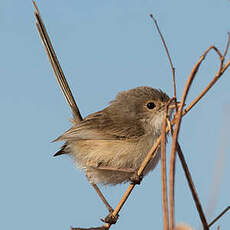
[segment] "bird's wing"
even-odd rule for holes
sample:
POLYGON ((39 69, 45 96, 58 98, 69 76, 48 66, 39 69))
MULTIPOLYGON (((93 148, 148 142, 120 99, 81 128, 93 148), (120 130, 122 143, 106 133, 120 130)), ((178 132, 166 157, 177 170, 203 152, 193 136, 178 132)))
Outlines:
POLYGON ((111 121, 109 114, 104 110, 89 115, 82 121, 68 130, 62 135, 53 141, 68 141, 84 139, 89 140, 116 140, 125 139, 136 138, 143 135, 144 131, 140 124, 137 124, 136 121, 129 120, 125 120, 122 122, 117 119, 111 121))

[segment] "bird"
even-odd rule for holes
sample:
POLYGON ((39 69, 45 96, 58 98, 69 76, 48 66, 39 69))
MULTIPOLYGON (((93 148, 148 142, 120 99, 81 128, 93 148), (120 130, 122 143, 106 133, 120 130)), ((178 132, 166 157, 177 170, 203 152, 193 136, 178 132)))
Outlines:
MULTIPOLYGON (((141 86, 128 90, 119 92, 115 98, 109 104, 105 109, 88 115, 81 122, 77 124, 73 121, 73 126, 63 134, 53 141, 65 141, 64 145, 53 156, 58 156, 63 154, 67 154, 71 156, 78 167, 84 171, 88 179, 91 184, 114 185, 127 182, 131 180, 135 182, 137 174, 136 173, 147 154, 155 142, 161 134, 161 129, 163 121, 165 106, 170 99, 168 95, 160 89, 156 89, 148 86, 141 86)), ((143 176, 147 175, 149 171, 154 169, 160 158, 160 146, 157 151, 144 171, 143 176)))

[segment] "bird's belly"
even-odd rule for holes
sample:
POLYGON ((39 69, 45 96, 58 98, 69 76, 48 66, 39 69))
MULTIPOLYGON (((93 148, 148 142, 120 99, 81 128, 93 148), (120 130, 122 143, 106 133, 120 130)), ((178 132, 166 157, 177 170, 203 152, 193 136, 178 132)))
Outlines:
MULTIPOLYGON (((78 166, 85 171, 88 178, 91 183, 102 184, 115 184, 127 182, 132 175, 132 172, 117 172, 113 169, 130 169, 137 171, 151 148, 156 138, 150 137, 142 139, 124 140, 79 140, 71 143, 70 146, 71 154, 75 160, 78 166), (99 169, 96 167, 103 167, 104 169, 99 169), (114 170, 109 170, 110 167, 114 170)), ((145 176, 149 171, 154 169, 160 157, 159 148, 153 158, 152 158, 144 172, 145 176)))

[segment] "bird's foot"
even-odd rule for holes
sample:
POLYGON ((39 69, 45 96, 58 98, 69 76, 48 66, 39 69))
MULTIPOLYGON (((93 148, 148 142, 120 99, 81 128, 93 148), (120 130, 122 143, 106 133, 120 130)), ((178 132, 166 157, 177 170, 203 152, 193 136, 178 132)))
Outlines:
POLYGON ((132 176, 129 178, 131 183, 135 185, 138 184, 138 186, 141 182, 143 178, 143 176, 142 175, 138 175, 137 172, 134 172, 132 176))
POLYGON ((100 220, 102 221, 109 224, 116 224, 117 221, 119 216, 118 214, 116 215, 113 214, 113 211, 111 212, 103 219, 100 220))

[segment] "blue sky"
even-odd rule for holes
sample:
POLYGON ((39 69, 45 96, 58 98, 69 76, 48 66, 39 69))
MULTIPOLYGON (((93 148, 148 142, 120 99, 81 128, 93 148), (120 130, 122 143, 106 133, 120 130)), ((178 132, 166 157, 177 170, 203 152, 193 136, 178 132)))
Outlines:
MULTIPOLYGON (((70 158, 66 157, 53 158, 52 155, 62 144, 50 142, 70 127, 71 112, 60 91, 35 27, 32 1, 22 1, 2 0, 0 5, 1 51, 0 85, 1 129, 0 192, 0 229, 49 229, 62 230, 74 226, 87 227, 101 225, 99 218, 107 216, 106 210, 87 181, 83 173, 75 168, 70 158)), ((143 0, 89 0, 49 1, 41 0, 37 2, 64 71, 83 116, 104 108, 115 96, 118 91, 144 85, 160 88, 172 96, 172 88, 171 73, 166 55, 149 15, 151 13, 156 17, 167 42, 176 70, 178 95, 180 99, 188 74, 204 50, 214 43, 222 51, 226 43, 227 33, 230 29, 230 2, 226 0, 163 1, 143 0)), ((217 199, 212 218, 230 204, 229 166, 230 158, 229 130, 230 96, 230 74, 228 70, 222 78, 197 106, 183 120, 180 136, 180 142, 190 169, 204 209, 208 207, 210 194, 217 188, 217 199), (217 170, 222 176, 213 187, 214 173, 219 158, 222 166, 217 170)), ((157 168, 144 179, 142 186, 137 186, 122 210, 119 221, 112 229, 123 229, 162 228, 160 167, 159 163, 157 168)), ((176 176, 176 222, 185 222, 195 228, 199 228, 200 222, 179 161, 176 176)), ((218 60, 212 51, 206 60, 193 84, 187 103, 199 93, 213 76, 218 65, 218 60)), ((114 207, 117 203, 128 185, 119 185, 102 189, 114 207)), ((230 214, 226 214, 218 223, 222 230, 227 229, 230 224, 230 214)))

